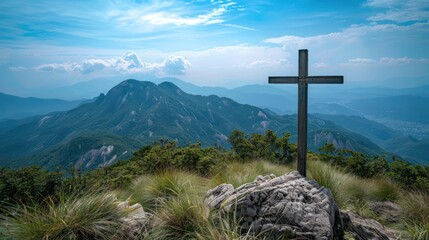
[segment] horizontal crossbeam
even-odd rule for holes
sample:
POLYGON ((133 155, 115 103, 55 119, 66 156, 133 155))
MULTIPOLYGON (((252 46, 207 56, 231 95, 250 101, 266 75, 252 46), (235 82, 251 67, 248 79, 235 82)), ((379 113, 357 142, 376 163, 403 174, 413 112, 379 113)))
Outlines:
MULTIPOLYGON (((305 82, 311 84, 340 84, 344 83, 343 76, 309 76, 305 78, 305 82)), ((273 84, 288 83, 292 84, 293 83, 298 83, 300 78, 296 77, 288 76, 282 77, 276 76, 274 77, 269 77, 269 83, 273 84)))
POLYGON ((299 78, 297 77, 269 77, 269 83, 275 83, 273 84, 280 83, 298 83, 299 78))
POLYGON ((307 83, 316 84, 343 84, 344 80, 343 81, 343 76, 310 76, 306 78, 307 83))

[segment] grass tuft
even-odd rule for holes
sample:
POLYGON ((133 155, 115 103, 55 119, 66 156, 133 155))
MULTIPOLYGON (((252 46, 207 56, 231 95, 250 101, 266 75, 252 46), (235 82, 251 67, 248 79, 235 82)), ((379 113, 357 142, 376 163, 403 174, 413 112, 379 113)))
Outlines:
POLYGON ((408 222, 413 223, 417 223, 429 226, 429 195, 421 191, 411 191, 404 194, 399 201, 399 203, 403 209, 406 218, 408 222))
POLYGON ((45 203, 31 207, 22 206, 12 207, 9 212, 14 214, 3 216, 2 228, 6 229, 6 239, 99 239, 120 239, 120 222, 117 220, 126 214, 118 209, 116 197, 112 194, 87 194, 83 197, 71 196, 60 196, 58 203, 50 198, 45 203))
POLYGON ((208 179, 189 173, 178 171, 169 171, 154 175, 146 175, 142 176, 133 182, 128 188, 118 191, 118 195, 124 198, 127 198, 131 196, 132 201, 140 203, 144 208, 146 210, 154 211, 168 200, 176 198, 185 194, 190 195, 197 195, 204 196, 208 188, 214 187, 208 179))
POLYGON ((254 181, 258 175, 264 175, 262 176, 273 174, 279 176, 289 172, 293 171, 291 167, 287 165, 281 165, 265 161, 259 160, 256 160, 244 163, 240 162, 233 162, 229 163, 219 172, 213 177, 214 184, 218 185, 223 183, 227 183, 232 184, 235 188, 240 186, 246 183, 254 181))
POLYGON ((413 223, 409 224, 405 224, 405 228, 408 234, 407 239, 414 240, 425 240, 429 239, 429 227, 428 225, 424 225, 420 223, 413 223))
POLYGON ((370 191, 370 196, 373 200, 378 201, 394 201, 398 199, 400 195, 400 189, 397 184, 396 184, 389 179, 378 179, 377 182, 376 186, 370 191))
POLYGON ((317 181, 319 185, 330 189, 337 204, 341 207, 346 205, 348 198, 345 194, 344 187, 345 185, 349 185, 351 181, 348 175, 331 165, 317 161, 313 161, 309 163, 308 177, 317 181))
POLYGON ((198 203, 195 199, 190 198, 187 194, 182 194, 172 199, 164 200, 161 204, 162 206, 157 213, 157 221, 156 226, 149 234, 149 238, 162 239, 195 239, 198 235, 202 235, 205 229, 209 227, 207 219, 204 216, 202 205, 198 203))

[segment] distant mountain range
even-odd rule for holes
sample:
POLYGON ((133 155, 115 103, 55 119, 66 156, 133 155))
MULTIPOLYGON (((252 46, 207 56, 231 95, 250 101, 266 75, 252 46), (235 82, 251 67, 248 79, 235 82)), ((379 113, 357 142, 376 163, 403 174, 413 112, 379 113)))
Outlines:
MULTIPOLYGON (((127 80, 112 88, 106 95, 101 94, 95 101, 81 105, 71 110, 32 117, 17 121, 4 121, 0 130, 0 165, 19 166, 36 163, 51 168, 59 165, 66 167, 71 163, 86 170, 108 164, 128 155, 144 143, 150 143, 161 138, 175 139, 182 145, 198 141, 204 145, 219 144, 227 147, 227 138, 232 130, 238 129, 248 133, 262 133, 268 129, 272 129, 279 133, 284 132, 292 132, 292 140, 296 138, 296 115, 288 115, 280 116, 260 108, 245 104, 240 104, 231 99, 214 95, 206 96, 188 94, 169 81, 157 85, 151 82, 127 80)), ((383 154, 387 152, 375 144, 367 137, 341 126, 330 119, 310 115, 309 120, 309 148, 314 151, 328 141, 340 148, 346 148, 371 154, 383 154)), ((384 134, 394 134, 383 128, 384 134)))
POLYGON ((76 107, 83 102, 81 100, 73 101, 68 101, 56 99, 43 99, 31 97, 25 98, 14 96, 2 93, 0 93, 0 119, 20 119, 26 117, 40 114, 44 114, 56 111, 62 111, 71 109, 76 107))
MULTIPOLYGON (((334 115, 342 115, 363 116, 368 119, 375 121, 400 132, 404 135, 409 135, 419 140, 429 138, 429 116, 428 112, 429 98, 429 85, 404 89, 398 89, 382 87, 369 87, 363 88, 351 83, 341 85, 313 85, 309 87, 309 112, 334 115)), ((212 95, 229 98, 239 103, 253 105, 281 115, 296 113, 297 105, 296 85, 247 85, 232 89, 220 87, 200 87, 173 77, 159 79, 152 76, 137 74, 135 79, 145 79, 158 84, 165 81, 172 82, 183 91, 192 94, 207 96, 212 95)), ((106 93, 113 87, 123 80, 119 77, 113 77, 89 80, 70 86, 47 90, 41 94, 45 97, 68 99, 91 99, 102 93, 106 93)), ((67 110, 71 108, 63 108, 58 110, 67 110)))
POLYGON ((314 114, 319 118, 330 121, 343 127, 350 131, 366 137, 379 146, 389 152, 393 153, 398 156, 400 156, 411 162, 421 164, 429 164, 429 139, 423 139, 419 140, 409 136, 403 135, 401 131, 391 129, 380 123, 366 119, 366 118, 358 116, 330 115, 321 114, 314 114))

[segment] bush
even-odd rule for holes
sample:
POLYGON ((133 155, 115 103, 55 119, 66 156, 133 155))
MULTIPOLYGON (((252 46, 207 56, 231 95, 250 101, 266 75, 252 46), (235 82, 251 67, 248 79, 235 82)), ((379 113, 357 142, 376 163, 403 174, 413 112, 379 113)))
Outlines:
POLYGON ((272 161, 279 163, 290 163, 296 159, 296 150, 297 152, 296 144, 289 144, 290 134, 284 132, 280 138, 271 130, 266 131, 265 135, 257 134, 252 134, 250 137, 237 129, 230 134, 229 141, 232 146, 232 150, 239 156, 241 160, 259 159, 260 158, 272 161))
POLYGON ((320 152, 319 157, 322 161, 331 163, 337 166, 339 166, 356 175, 365 178, 384 177, 388 177, 394 180, 398 184, 407 189, 417 189, 421 191, 425 191, 429 193, 429 166, 412 165, 411 163, 398 159, 394 157, 392 162, 389 162, 381 156, 373 156, 371 157, 362 153, 346 150, 335 149, 332 144, 326 144, 319 149, 320 152))
POLYGON ((58 171, 52 172, 46 170, 42 170, 40 167, 34 166, 13 170, 4 168, 0 168, 0 207, 2 203, 23 203, 23 204, 43 201, 47 197, 51 195, 56 195, 62 186, 63 180, 63 173, 58 171))
POLYGON ((209 175, 212 170, 220 163, 228 160, 231 156, 231 154, 214 147, 202 148, 200 143, 193 144, 186 147, 177 147, 176 142, 165 140, 163 141, 157 142, 149 149, 145 149, 144 154, 140 151, 135 154, 132 160, 140 163, 141 167, 147 172, 152 173, 162 172, 167 170, 176 169, 192 171, 204 176, 209 175))

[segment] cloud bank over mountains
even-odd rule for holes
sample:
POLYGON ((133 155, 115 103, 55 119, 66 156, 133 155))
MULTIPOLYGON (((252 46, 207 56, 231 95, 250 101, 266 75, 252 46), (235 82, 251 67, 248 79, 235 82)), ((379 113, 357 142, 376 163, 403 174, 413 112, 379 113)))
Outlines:
MULTIPOLYGON (((34 70, 46 72, 69 73, 89 74, 96 72, 125 74, 140 73, 148 73, 161 76, 168 75, 185 75, 191 64, 187 59, 181 56, 176 56, 172 55, 168 57, 161 62, 157 63, 143 62, 136 53, 129 51, 120 57, 105 59, 85 59, 80 62, 66 63, 56 63, 44 64, 31 68, 34 70)), ((11 71, 27 70, 26 68, 20 67, 14 67, 11 71)))

